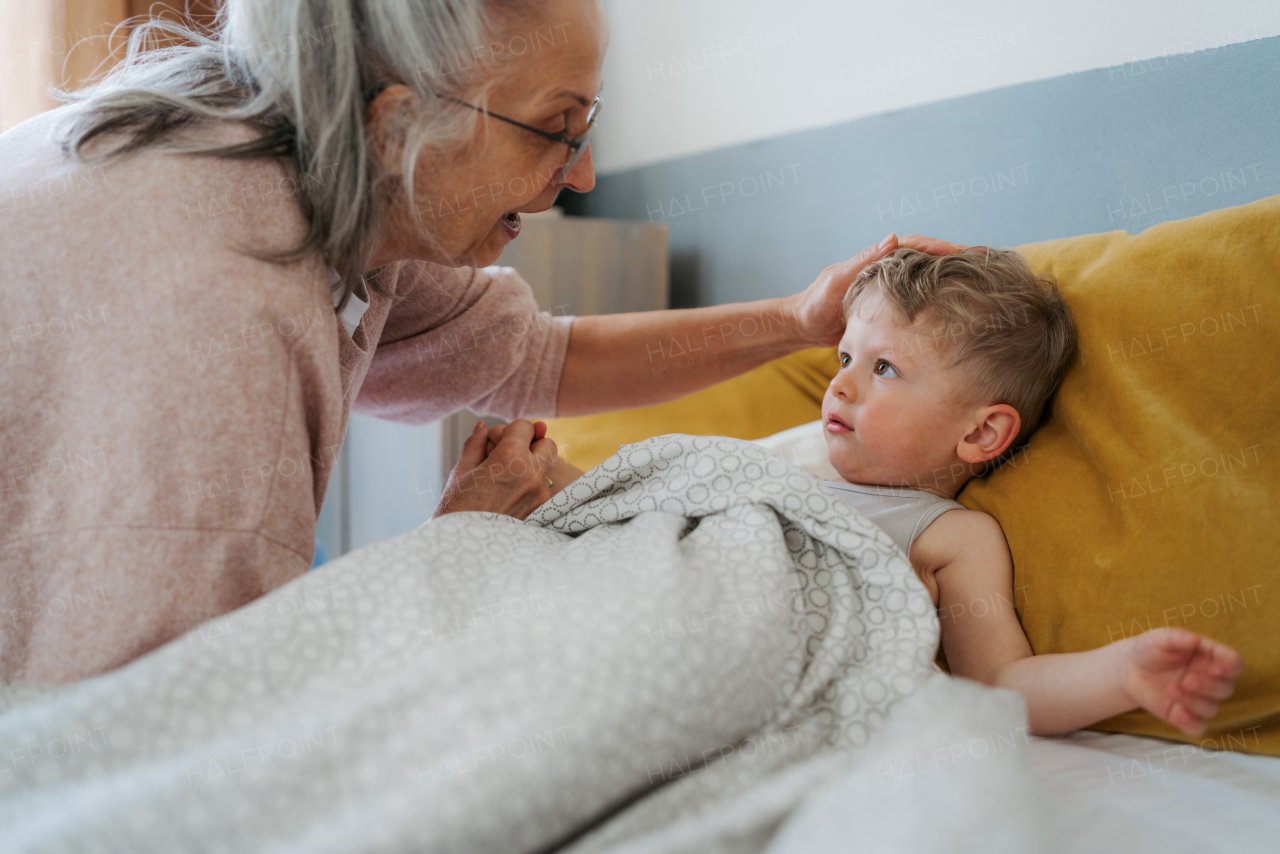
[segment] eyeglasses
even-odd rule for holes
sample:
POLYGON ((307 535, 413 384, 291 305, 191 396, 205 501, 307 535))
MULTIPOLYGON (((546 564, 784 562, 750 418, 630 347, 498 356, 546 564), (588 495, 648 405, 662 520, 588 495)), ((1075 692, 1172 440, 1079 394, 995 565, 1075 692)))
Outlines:
POLYGON ((431 91, 437 96, 536 134, 553 142, 568 146, 569 151, 565 162, 553 176, 555 184, 564 184, 568 174, 589 148, 589 137, 597 117, 601 98, 598 94, 592 103, 587 116, 587 126, 583 133, 574 138, 570 138, 541 130, 510 118, 497 114, 433 89, 431 91))

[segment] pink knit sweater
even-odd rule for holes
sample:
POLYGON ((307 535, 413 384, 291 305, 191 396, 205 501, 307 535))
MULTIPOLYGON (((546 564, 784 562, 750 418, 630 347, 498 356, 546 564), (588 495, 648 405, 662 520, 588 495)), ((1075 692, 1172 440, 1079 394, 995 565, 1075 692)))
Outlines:
MULTIPOLYGON (((348 334, 332 305, 326 268, 319 257, 285 266, 258 261, 236 247, 289 245, 303 233, 304 223, 283 167, 270 161, 234 161, 144 151, 110 166, 87 168, 65 161, 47 135, 54 114, 45 114, 0 135, 0 390, 4 468, 0 469, 0 679, 58 682, 86 677, 124 664, 210 618, 228 612, 306 571, 312 559, 316 520, 351 409, 409 423, 428 423, 464 406, 504 417, 553 415, 572 319, 539 313, 528 286, 511 268, 450 269, 419 262, 400 262, 373 273, 403 301, 374 295, 354 334, 348 334)), ((228 138, 243 138, 244 130, 218 130, 228 138)))

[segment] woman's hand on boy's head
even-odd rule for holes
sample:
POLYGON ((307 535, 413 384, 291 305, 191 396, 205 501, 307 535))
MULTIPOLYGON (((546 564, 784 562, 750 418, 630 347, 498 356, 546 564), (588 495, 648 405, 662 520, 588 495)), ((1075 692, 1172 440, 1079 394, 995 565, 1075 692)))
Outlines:
POLYGON ((864 268, 894 252, 898 245, 896 234, 891 234, 878 245, 867 249, 850 259, 827 267, 807 289, 789 299, 796 327, 800 336, 813 346, 832 346, 838 343, 845 330, 842 307, 845 293, 864 268))
POLYGON ((876 246, 867 249, 850 259, 826 268, 806 290, 790 298, 797 329, 801 337, 814 346, 835 346, 844 334, 843 302, 846 292, 857 277, 867 266, 886 257, 899 248, 910 248, 936 255, 952 254, 968 247, 918 235, 911 235, 901 238, 892 233, 876 246))
POLYGON ((1130 640, 1124 666, 1123 683, 1125 691, 1133 702, 1165 721, 1190 734, 1199 734, 1204 731, 1206 722, 1217 713, 1219 701, 1228 698, 1234 690, 1234 679, 1244 670, 1243 658, 1233 649, 1184 629, 1163 628, 1147 632, 1130 640))
MULTIPOLYGON (((911 234, 898 238, 898 248, 908 248, 934 255, 948 255, 975 247, 954 243, 917 234, 911 234)), ((986 247, 976 247, 985 253, 986 247)))

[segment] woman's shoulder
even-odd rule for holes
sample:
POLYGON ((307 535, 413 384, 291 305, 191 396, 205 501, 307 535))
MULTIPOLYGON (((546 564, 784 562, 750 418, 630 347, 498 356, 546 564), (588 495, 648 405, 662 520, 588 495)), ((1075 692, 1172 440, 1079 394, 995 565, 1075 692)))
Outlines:
MULTIPOLYGON (((235 334, 239 324, 312 312, 332 311, 324 268, 318 256, 283 266, 258 258, 252 250, 294 247, 305 234, 305 221, 284 180, 288 171, 271 161, 225 159, 146 148, 111 161, 80 163, 63 153, 54 134, 59 116, 56 110, 23 123, 0 137, 0 227, 6 238, 0 245, 0 277, 19 284, 13 296, 30 317, 59 316, 60 306, 99 305, 133 314, 135 324, 153 320, 174 335, 235 334)), ((234 140, 238 129, 218 129, 219 140, 234 140)))
MULTIPOLYGON (((85 160, 66 154, 57 136, 72 107, 61 107, 23 122, 0 137, 0 215, 10 214, 20 227, 25 220, 30 230, 44 232, 52 220, 90 232, 104 226, 120 237, 152 235, 158 243, 189 247, 205 243, 236 251, 248 248, 285 248, 299 243, 308 229, 300 203, 299 184, 286 163, 271 159, 240 159, 176 152, 160 143, 103 161, 97 157, 124 140, 117 134, 93 140, 84 147, 85 160)), ((240 123, 204 122, 183 131, 177 140, 198 139, 220 145, 249 141, 255 132, 240 123)))
POLYGON ((536 316, 539 308, 529 284, 513 268, 494 266, 480 268, 447 266, 423 260, 403 260, 375 271, 381 284, 398 297, 390 312, 387 323, 387 333, 393 340, 425 325, 433 327, 454 323, 476 328, 536 316))

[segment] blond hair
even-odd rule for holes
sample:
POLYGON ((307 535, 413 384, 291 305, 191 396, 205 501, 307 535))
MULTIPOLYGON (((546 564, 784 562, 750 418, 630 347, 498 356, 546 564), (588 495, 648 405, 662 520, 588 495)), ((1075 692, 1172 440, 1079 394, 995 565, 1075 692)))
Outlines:
POLYGON ((933 342, 953 366, 963 366, 970 389, 991 404, 1002 403, 1012 406, 1020 415, 1021 427, 1017 437, 996 464, 1024 444, 1039 423, 1048 400, 1061 381, 1077 346, 1072 318, 1052 279, 1035 274, 1024 257, 1015 251, 974 247, 951 255, 938 256, 903 248, 866 268, 847 291, 843 304, 846 320, 869 289, 879 293, 887 304, 910 325, 923 314, 938 319, 933 342))

